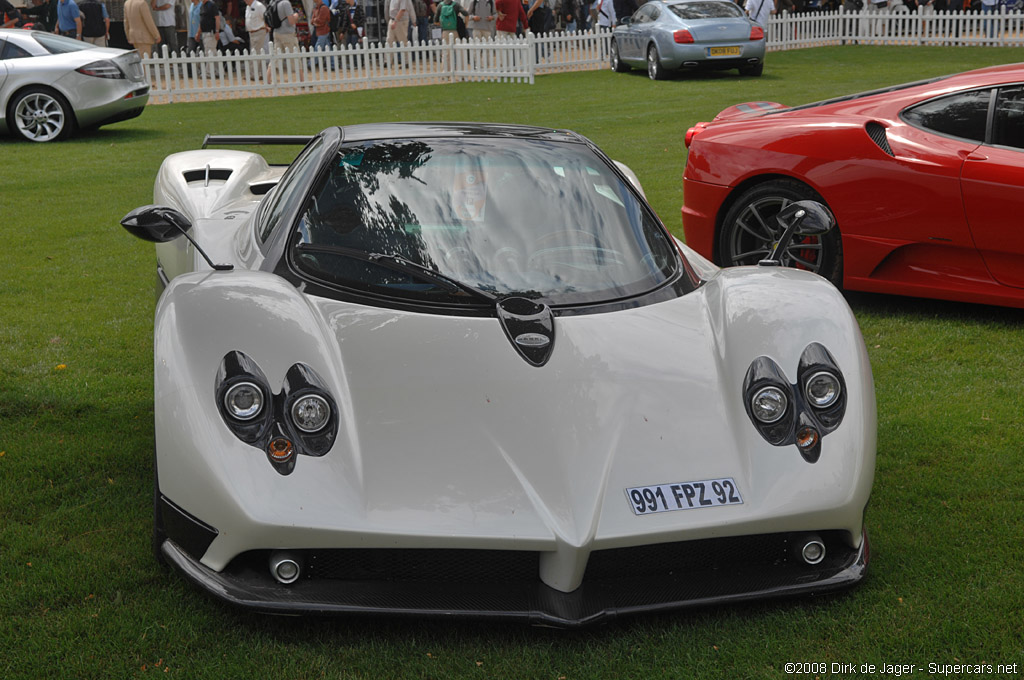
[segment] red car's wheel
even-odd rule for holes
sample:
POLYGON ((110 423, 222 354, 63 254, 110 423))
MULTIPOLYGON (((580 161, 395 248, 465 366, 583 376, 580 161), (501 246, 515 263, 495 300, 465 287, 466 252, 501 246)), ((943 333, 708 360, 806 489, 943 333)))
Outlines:
MULTIPOLYGON (((766 182, 747 189, 730 207, 721 226, 718 237, 718 259, 721 266, 754 265, 766 257, 783 231, 775 219, 776 214, 791 202, 808 199, 824 203, 823 199, 809 187, 794 180, 783 179, 766 182)), ((839 286, 842 282, 842 247, 840 234, 837 227, 821 237, 797 237, 782 255, 782 265, 815 272, 839 286)))

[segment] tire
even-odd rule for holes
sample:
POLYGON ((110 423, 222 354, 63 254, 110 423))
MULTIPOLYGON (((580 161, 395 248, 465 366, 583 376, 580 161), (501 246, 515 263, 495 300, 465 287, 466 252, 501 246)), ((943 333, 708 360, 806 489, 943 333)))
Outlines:
POLYGON ((647 59, 648 75, 651 80, 664 80, 667 76, 665 70, 660 63, 660 60, 656 46, 652 44, 648 47, 647 59))
POLYGON ((755 65, 740 67, 739 70, 740 75, 759 77, 762 75, 765 63, 761 62, 755 65))
MULTIPOLYGON (((727 211, 718 233, 718 261, 723 266, 753 265, 765 258, 782 231, 774 218, 779 211, 793 201, 810 199, 825 204, 824 200, 812 189, 798 180, 780 179, 761 183, 744 191, 727 211)), ((781 259, 783 265, 815 272, 828 279, 839 288, 842 283, 842 240, 837 226, 821 237, 796 237, 781 259)))
POLYGON ((68 136, 74 127, 74 120, 71 108, 63 96, 51 89, 40 87, 31 87, 19 93, 12 101, 9 112, 9 128, 27 141, 46 142, 62 139, 68 136))
POLYGON ((611 69, 615 72, 621 73, 629 71, 630 69, 629 65, 621 61, 616 40, 612 40, 610 50, 611 69))

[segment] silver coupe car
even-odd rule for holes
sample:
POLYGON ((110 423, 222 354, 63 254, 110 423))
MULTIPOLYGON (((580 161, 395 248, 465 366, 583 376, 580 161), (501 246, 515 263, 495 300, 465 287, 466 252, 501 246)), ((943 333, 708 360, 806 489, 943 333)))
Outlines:
POLYGON ((727 0, 650 0, 614 29, 611 47, 611 68, 618 72, 628 71, 631 67, 646 68, 651 79, 662 80, 674 71, 704 69, 721 70, 738 68, 741 75, 761 76, 763 69, 766 46, 763 28, 749 19, 738 5, 727 0))
POLYGON ((135 117, 141 114, 148 100, 150 89, 142 69, 138 52, 102 47, 44 32, 15 29, 0 29, 0 132, 12 132, 30 141, 46 142, 64 138, 77 129, 87 129, 135 117))

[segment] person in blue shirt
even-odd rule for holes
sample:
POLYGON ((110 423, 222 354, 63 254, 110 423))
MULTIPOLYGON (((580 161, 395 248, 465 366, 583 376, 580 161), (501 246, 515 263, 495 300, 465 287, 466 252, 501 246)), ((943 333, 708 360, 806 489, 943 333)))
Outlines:
POLYGON ((196 41, 195 36, 199 33, 200 25, 200 11, 202 3, 201 0, 192 0, 191 4, 188 11, 188 20, 187 24, 188 32, 188 41, 187 48, 190 53, 198 52, 202 46, 196 41))
POLYGON ((59 0, 57 8, 57 27, 60 35, 81 39, 82 37, 83 26, 80 12, 77 5, 74 0, 59 0))

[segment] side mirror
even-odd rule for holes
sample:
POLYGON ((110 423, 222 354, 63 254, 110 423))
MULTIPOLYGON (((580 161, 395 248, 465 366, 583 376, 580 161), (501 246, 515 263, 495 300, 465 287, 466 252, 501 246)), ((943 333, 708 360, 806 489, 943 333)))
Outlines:
POLYGON ((120 223, 131 234, 144 240, 157 243, 165 243, 183 236, 191 243, 212 269, 219 271, 229 271, 233 269, 233 264, 215 264, 194 239, 187 233, 192 227, 192 223, 185 215, 171 207, 156 205, 149 205, 135 209, 123 217, 120 223))
POLYGON ((148 205, 133 210, 123 217, 120 223, 129 233, 144 240, 157 243, 165 243, 184 235, 191 229, 192 225, 188 218, 177 210, 166 206, 154 205, 148 205))
POLYGON ((835 220, 831 212, 822 204, 816 201, 808 200, 794 202, 785 207, 776 215, 776 219, 783 232, 767 257, 759 262, 759 266, 781 266, 781 253, 785 253, 789 247, 794 236, 820 236, 831 230, 835 224, 835 220))

